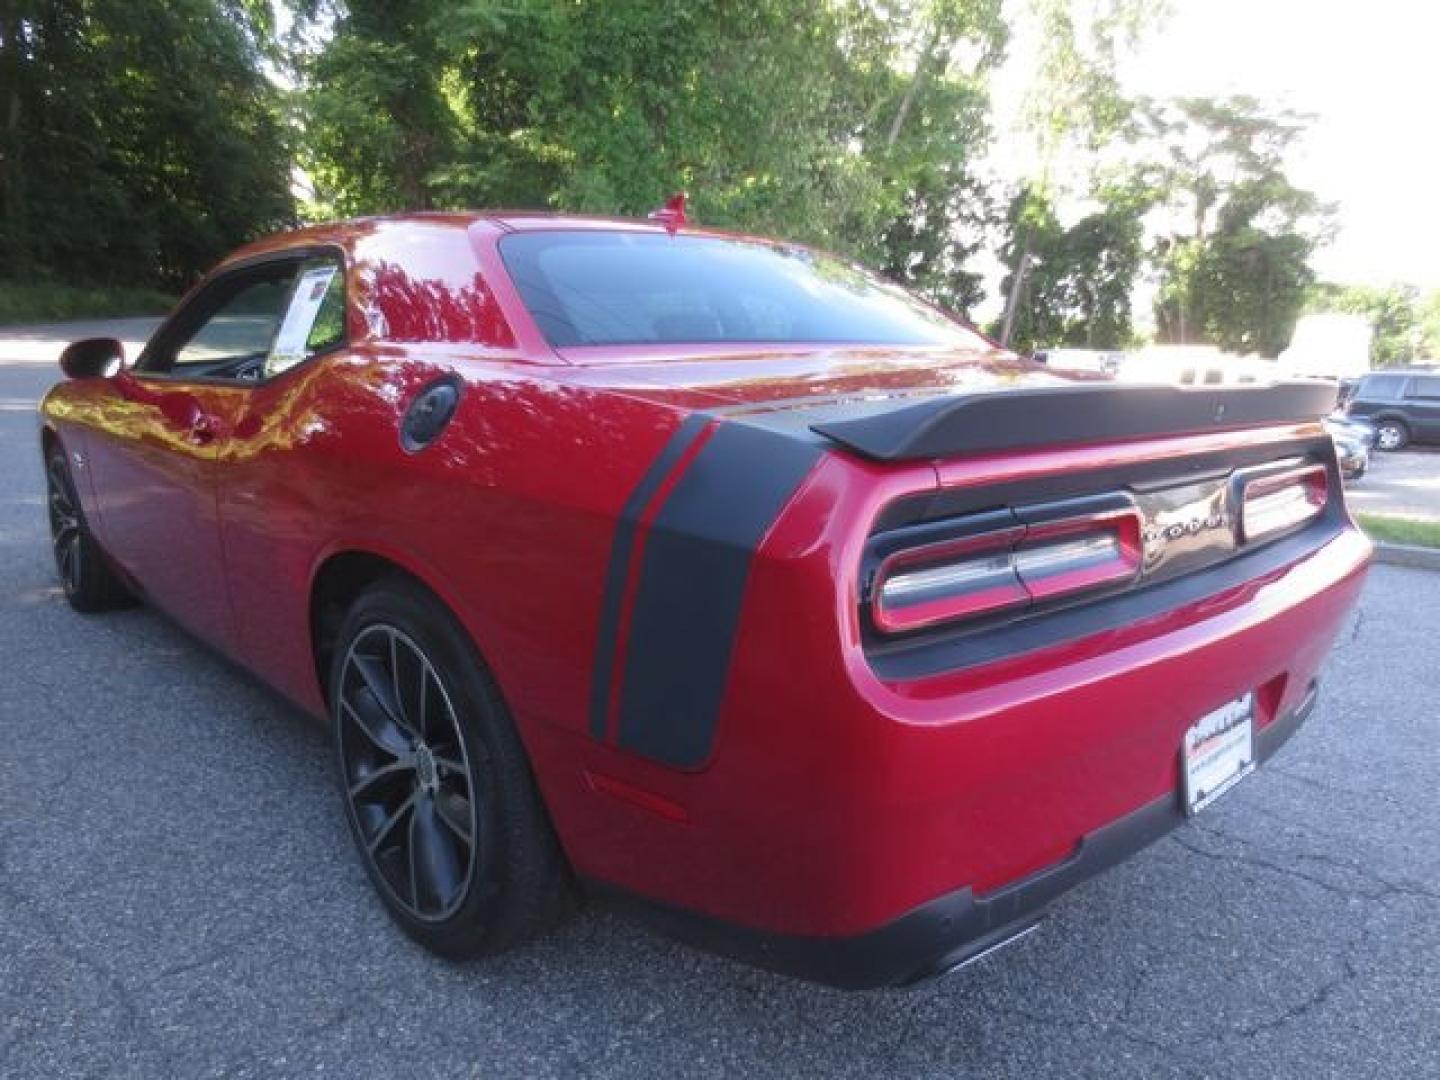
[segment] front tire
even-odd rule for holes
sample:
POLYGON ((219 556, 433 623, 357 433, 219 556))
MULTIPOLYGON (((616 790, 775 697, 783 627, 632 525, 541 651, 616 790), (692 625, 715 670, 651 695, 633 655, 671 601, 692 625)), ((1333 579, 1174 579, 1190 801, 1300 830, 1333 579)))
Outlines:
POLYGON ((1410 432, 1404 423, 1396 420, 1386 420, 1378 423, 1376 442, 1378 448, 1383 451, 1397 451, 1403 449, 1410 440, 1410 432))
POLYGON ((455 960, 497 952, 524 941, 548 925, 569 899, 568 873, 532 776, 526 754, 492 678, 457 620, 434 596, 398 577, 369 589, 346 615, 334 653, 330 687, 332 722, 346 816, 366 871, 391 916, 407 934, 435 953, 455 960))
POLYGON ((74 610, 84 613, 93 613, 129 605, 135 599, 109 564, 86 522, 64 448, 57 441, 49 449, 46 460, 47 504, 54 559, 66 599, 74 610))

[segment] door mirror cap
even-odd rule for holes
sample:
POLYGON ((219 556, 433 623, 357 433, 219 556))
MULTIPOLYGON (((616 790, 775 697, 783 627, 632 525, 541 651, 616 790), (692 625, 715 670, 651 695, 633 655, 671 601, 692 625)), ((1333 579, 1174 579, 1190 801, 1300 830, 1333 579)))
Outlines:
POLYGON ((108 378, 117 374, 124 365, 124 348, 119 340, 112 338, 91 338, 75 342, 67 346, 61 354, 59 362, 63 372, 69 379, 108 378))

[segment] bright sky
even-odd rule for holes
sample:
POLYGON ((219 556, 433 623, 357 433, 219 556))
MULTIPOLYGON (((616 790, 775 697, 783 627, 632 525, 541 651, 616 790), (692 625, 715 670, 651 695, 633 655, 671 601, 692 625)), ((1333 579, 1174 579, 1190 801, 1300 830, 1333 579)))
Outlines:
POLYGON ((1123 77, 1130 90, 1154 96, 1212 96, 1245 92, 1269 103, 1316 115, 1315 123, 1292 160, 1292 180, 1339 205, 1339 232, 1333 245, 1317 255, 1317 269, 1323 279, 1376 284, 1404 281, 1440 289, 1440 211, 1435 202, 1440 180, 1440 142, 1432 109, 1437 105, 1437 52, 1440 48, 1440 5, 1431 0, 1175 0, 1173 15, 1126 66, 1123 77))
MULTIPOLYGON (((1291 180, 1338 207, 1335 241, 1316 255, 1315 267, 1322 280, 1380 285, 1406 281, 1427 289, 1440 288, 1440 214, 1434 193, 1440 185, 1440 138, 1430 112, 1440 98, 1436 74, 1440 39, 1440 0, 1190 0, 1172 0, 1172 15, 1121 62, 1121 78, 1127 94, 1157 98, 1249 94, 1269 107, 1313 114, 1314 120, 1291 154, 1291 180)), ((1007 10, 1017 31, 992 87, 999 136, 988 165, 996 179, 1013 184, 1032 166, 1033 143, 1004 134, 1023 104, 1037 43, 1022 16, 1028 0, 1007 0, 1007 10)), ((998 293, 1003 266, 986 266, 989 296, 977 314, 982 320, 998 315, 1004 300, 998 293)), ((1149 322, 1149 285, 1142 283, 1135 313, 1140 323, 1149 322)))

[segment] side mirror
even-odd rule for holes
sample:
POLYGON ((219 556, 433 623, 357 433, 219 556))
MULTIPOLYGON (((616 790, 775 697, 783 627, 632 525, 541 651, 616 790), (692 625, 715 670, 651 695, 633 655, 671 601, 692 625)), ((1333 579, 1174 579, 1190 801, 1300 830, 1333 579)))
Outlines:
POLYGON ((124 365, 124 350, 121 342, 113 338, 91 338, 72 343, 62 351, 59 362, 62 370, 69 379, 107 378, 117 374, 124 365))

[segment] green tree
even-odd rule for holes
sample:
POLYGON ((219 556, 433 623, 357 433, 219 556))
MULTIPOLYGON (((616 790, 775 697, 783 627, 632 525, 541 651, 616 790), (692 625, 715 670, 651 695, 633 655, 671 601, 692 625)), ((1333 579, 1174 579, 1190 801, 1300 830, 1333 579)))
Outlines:
POLYGON ((1394 285, 1385 288, 1327 283, 1319 283, 1312 287, 1307 297, 1306 310, 1312 312, 1335 312, 1363 315, 1373 328, 1372 361, 1381 366, 1412 361, 1421 358, 1428 343, 1423 311, 1420 290, 1410 285, 1394 285))
POLYGON ((1434 362, 1440 359, 1440 288, 1428 293, 1420 303, 1417 315, 1421 333, 1421 346, 1422 358, 1434 362))
MULTIPOLYGON (((1028 270, 1018 293, 1009 344, 1024 353, 1041 347, 1068 346, 1113 350, 1128 345, 1133 338, 1132 293, 1145 256, 1142 220, 1148 195, 1143 189, 1105 188, 1098 193, 1099 208, 1068 228, 1062 227, 1050 202, 1039 191, 1025 190, 1012 201, 1009 216, 1008 239, 1000 255, 1005 265, 1020 266, 1020 245, 1024 243, 1028 270)), ((1002 293, 1009 296, 1015 285, 1013 273, 1002 282, 1002 293)), ((1002 332, 999 323, 991 332, 1002 332)))
MULTIPOLYGON (((1076 295, 1088 289, 1084 282, 1070 281, 1068 264, 1088 257, 1075 246, 1111 240, 1119 244, 1110 260, 1112 273, 1130 268, 1129 282, 1107 281, 1104 292, 1132 290, 1140 265, 1131 252, 1133 229, 1122 219, 1126 206, 1135 202, 1132 183, 1118 185, 1096 173, 1097 151, 1128 131, 1136 104, 1122 92, 1117 73, 1120 54, 1136 45, 1144 32, 1164 19, 1170 10, 1166 0, 1097 0, 1083 5, 1072 0, 1030 0, 1024 9, 1038 30, 1041 45, 1024 107, 1023 127, 1033 144, 1032 165, 1012 203, 1003 258, 1010 272, 1002 287, 1007 309, 993 331, 1003 345, 1053 342, 1070 319, 1076 295), (1054 204, 1078 199, 1117 204, 1087 218, 1073 235, 1063 237, 1054 216, 1054 204), (1029 270, 1049 264, 1044 280, 1027 286, 1029 270), (1043 306, 1054 301, 1072 306, 1048 311, 1043 306), (1037 258, 1041 246, 1048 247, 1045 260, 1037 258)), ((1094 338, 1129 337, 1128 299, 1120 321, 1086 335, 1094 338)), ((1093 249, 1087 255, 1091 262, 1101 259, 1104 253, 1093 249)), ((1072 326, 1064 332, 1073 337, 1078 331, 1072 326)))
MULTIPOLYGON (((324 49, 300 65, 308 84, 303 103, 305 130, 301 157, 326 199, 326 212, 344 215, 402 209, 424 210, 434 206, 434 172, 450 162, 460 132, 443 85, 452 56, 452 46, 440 32, 451 6, 442 0, 350 0, 324 49)), ((322 12, 318 6, 305 5, 301 16, 315 17, 322 12)))
POLYGON ((278 94, 260 70, 268 48, 268 5, 238 0, 170 0, 166 4, 138 5, 120 0, 0 0, 0 248, 8 277, 41 275, 83 284, 151 284, 173 289, 183 287, 227 250, 292 218, 288 162, 278 94))
POLYGON ((517 206, 642 215, 678 189, 691 191, 695 215, 708 224, 789 236, 864 257, 937 298, 964 308, 978 297, 977 278, 963 269, 988 210, 972 168, 989 137, 985 83, 1005 38, 999 0, 766 0, 740 5, 724 0, 557 3, 553 0, 384 3, 354 0, 338 9, 305 4, 302 16, 334 18, 333 40, 303 66, 304 163, 316 181, 319 210, 349 213, 423 206, 517 206))
POLYGON ((1150 145, 1159 147, 1159 163, 1148 169, 1176 226, 1158 240, 1154 253, 1161 278, 1155 309, 1158 339, 1167 342, 1203 342, 1238 352, 1275 356, 1288 344, 1314 276, 1309 263, 1315 249, 1329 234, 1331 211, 1312 193, 1293 185, 1283 173, 1284 154, 1304 130, 1304 118, 1289 113, 1269 114, 1254 98, 1238 97, 1222 100, 1185 99, 1151 110, 1147 119, 1150 145))
POLYGON ((852 34, 846 62, 858 76, 857 98, 865 156, 879 179, 883 226, 877 251, 864 242, 853 245, 891 277, 963 315, 983 299, 981 276, 972 269, 973 257, 990 242, 997 207, 975 169, 990 140, 988 78, 1003 51, 1008 32, 998 0, 950 0, 855 9, 869 14, 867 35, 852 34))

